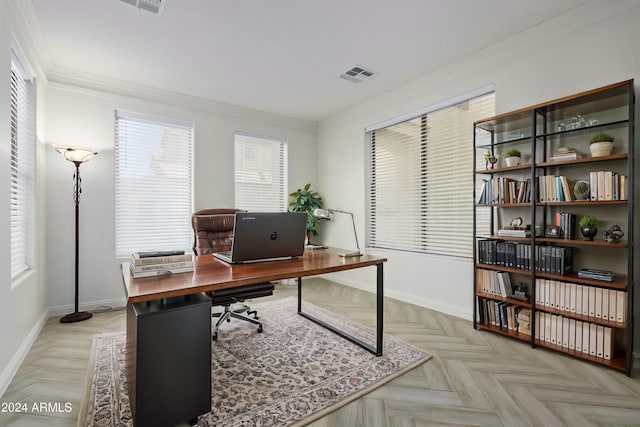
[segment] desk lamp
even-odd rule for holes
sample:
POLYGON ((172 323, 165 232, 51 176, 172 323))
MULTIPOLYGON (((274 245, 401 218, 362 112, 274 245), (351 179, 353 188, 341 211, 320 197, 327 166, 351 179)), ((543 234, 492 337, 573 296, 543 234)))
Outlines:
POLYGON ((54 145, 53 148, 58 152, 63 155, 65 159, 71 162, 75 165, 75 171, 73 177, 75 181, 73 190, 73 194, 75 206, 75 307, 75 311, 62 317, 60 320, 61 323, 70 323, 82 321, 91 318, 92 314, 88 312, 79 312, 79 301, 78 297, 79 289, 78 273, 79 267, 79 206, 81 189, 80 166, 83 162, 88 162, 97 152, 91 149, 68 146, 60 145, 54 145))
POLYGON ((362 256, 362 253, 360 251, 356 229, 354 217, 352 213, 340 210, 332 209, 321 209, 319 208, 314 210, 314 215, 322 219, 330 219, 331 215, 335 213, 341 213, 350 215, 352 220, 354 234, 356 242, 357 250, 356 252, 346 253, 339 253, 339 256, 344 257, 355 257, 362 256))

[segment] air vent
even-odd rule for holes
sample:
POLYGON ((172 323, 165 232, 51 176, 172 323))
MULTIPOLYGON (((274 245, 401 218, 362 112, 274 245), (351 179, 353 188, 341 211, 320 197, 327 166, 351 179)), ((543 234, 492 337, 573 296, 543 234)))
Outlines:
POLYGON ((166 0, 120 0, 126 3, 139 8, 139 9, 146 10, 153 13, 158 14, 162 12, 163 7, 166 0))
POLYGON ((345 72, 344 74, 340 75, 341 78, 357 83, 361 82, 361 81, 374 75, 375 73, 372 71, 360 66, 354 66, 353 68, 345 72))

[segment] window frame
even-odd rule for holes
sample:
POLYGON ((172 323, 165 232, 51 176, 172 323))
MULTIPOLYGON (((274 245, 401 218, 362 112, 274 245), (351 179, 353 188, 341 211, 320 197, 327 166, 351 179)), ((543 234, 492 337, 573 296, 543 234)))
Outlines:
MULTIPOLYGON (((476 163, 476 151, 473 146, 473 121, 494 115, 495 109, 495 92, 493 86, 487 86, 479 89, 410 113, 383 122, 365 129, 365 144, 367 153, 366 178, 366 246, 372 249, 397 251, 409 253, 471 259, 473 255, 472 233, 473 227, 473 180, 472 169, 476 163), (460 197, 458 184, 454 184, 457 194, 450 196, 442 190, 449 184, 436 183, 431 189, 429 183, 431 173, 439 179, 441 175, 428 171, 448 160, 437 160, 440 164, 429 164, 429 139, 434 131, 428 125, 440 114, 447 114, 447 110, 467 102, 482 101, 485 96, 491 103, 487 112, 477 111, 484 117, 471 117, 467 127, 456 126, 469 135, 459 142, 457 150, 463 149, 463 162, 469 165, 467 172, 460 161, 458 168, 458 175, 452 176, 458 180, 463 176, 465 187, 463 192, 469 192, 468 197, 460 197), (381 197, 384 197, 384 185, 392 185, 386 191, 388 195, 393 194, 394 189, 402 190, 393 181, 396 173, 393 169, 385 170, 391 163, 379 164, 385 161, 377 144, 376 138, 381 132, 413 122, 414 132, 405 142, 400 136, 397 144, 403 144, 415 151, 409 158, 417 160, 412 163, 414 169, 419 168, 418 172, 412 171, 413 182, 421 182, 405 193, 397 196, 400 203, 406 202, 406 210, 397 218, 392 217, 393 213, 380 214, 381 197), (462 231, 455 237, 448 238, 446 228, 438 226, 444 214, 430 215, 428 209, 439 206, 455 211, 458 203, 465 205, 469 204, 469 215, 463 214, 458 219, 464 223, 464 230, 471 230, 467 239, 461 235, 462 231), (445 199, 455 198, 454 209, 445 199), (381 231, 394 231, 385 237, 379 235, 381 231), (425 223, 434 218, 430 227, 425 223), (429 200, 437 200, 435 207, 429 200), (391 176, 386 182, 384 174, 391 176), (415 129, 418 122, 421 129, 415 129), (411 209, 412 214, 406 214, 411 209)), ((394 168, 408 169, 412 166, 402 162, 402 151, 398 156, 393 153, 388 156, 391 162, 400 159, 394 168)), ((442 147, 447 137, 436 137, 443 141, 435 144, 442 147)), ((396 143, 392 138, 387 138, 386 143, 396 143)), ((396 145, 388 145, 388 148, 395 148, 396 145)), ((401 145, 397 145, 398 149, 402 150, 401 145)), ((392 201, 390 207, 396 206, 392 201)), ((406 179, 402 182, 412 182, 406 179)))
POLYGON ((288 142, 286 138, 262 135, 237 130, 234 134, 234 204, 236 208, 252 211, 279 212, 286 212, 288 208, 288 142), (245 151, 251 144, 260 146, 261 155, 267 153, 271 159, 266 165, 263 157, 245 169, 244 164, 252 161, 245 151), (256 188, 251 188, 251 183, 247 184, 245 188, 239 188, 239 180, 244 176, 244 180, 252 180, 253 176, 267 181, 272 176, 273 185, 267 188, 257 188, 264 183, 258 182, 252 183, 256 188), (278 198, 277 203, 269 204, 277 193, 278 198), (265 165, 265 169, 255 170, 265 165), (241 151, 241 158, 237 157, 241 151), (242 163, 241 169, 238 164, 242 163), (274 180, 273 175, 277 175, 274 180))
POLYGON ((35 208, 36 204, 36 121, 37 87, 35 78, 28 63, 18 49, 14 46, 11 51, 10 94, 9 92, 10 167, 10 277, 13 288, 19 283, 22 276, 35 268, 36 262, 36 246, 35 242, 36 224, 35 208))
POLYGON ((133 252, 144 250, 192 250, 193 234, 190 221, 193 210, 194 122, 123 110, 114 110, 114 140, 115 144, 114 163, 115 187, 115 256, 119 259, 130 257, 133 252), (154 143, 157 147, 144 147, 139 144, 147 142, 154 143), (163 190, 158 192, 158 182, 163 182, 163 190), (177 159, 181 162, 174 164, 165 161, 177 159), (134 199, 138 206, 131 205, 134 199), (145 169, 148 175, 143 175, 145 169))

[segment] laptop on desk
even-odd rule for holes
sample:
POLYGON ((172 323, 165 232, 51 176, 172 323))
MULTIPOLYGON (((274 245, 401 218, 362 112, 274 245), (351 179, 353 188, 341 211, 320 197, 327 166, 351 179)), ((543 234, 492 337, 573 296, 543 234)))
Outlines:
POLYGON ((290 259, 303 256, 306 232, 307 212, 274 212, 272 213, 236 213, 231 251, 213 253, 214 257, 229 263, 244 263, 290 259))

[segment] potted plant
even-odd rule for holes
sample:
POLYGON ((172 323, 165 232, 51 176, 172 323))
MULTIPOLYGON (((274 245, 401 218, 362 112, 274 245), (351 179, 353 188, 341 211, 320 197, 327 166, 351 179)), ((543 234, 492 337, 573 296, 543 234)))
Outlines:
POLYGON ((574 187, 574 194, 576 198, 576 200, 585 200, 589 199, 590 193, 590 189, 589 185, 590 184, 585 181, 577 181, 574 187))
POLYGON ((592 241, 594 236, 597 234, 597 228, 598 220, 596 216, 592 215, 586 215, 580 219, 579 224, 580 229, 582 234, 586 240, 592 241))
POLYGON ((592 157, 596 157, 607 156, 612 153, 614 137, 610 135, 603 133, 597 133, 593 135, 590 141, 590 150, 592 157))
POLYGON ((502 156, 503 158, 504 156, 507 167, 515 166, 519 164, 521 157, 521 152, 516 149, 512 149, 508 151, 502 156))
POLYGON ((308 216, 307 221, 307 243, 310 244, 310 239, 311 235, 318 236, 318 223, 319 219, 314 214, 315 209, 324 207, 322 199, 317 192, 310 189, 311 184, 307 183, 302 189, 298 189, 288 195, 293 199, 289 204, 289 212, 307 212, 308 216))

